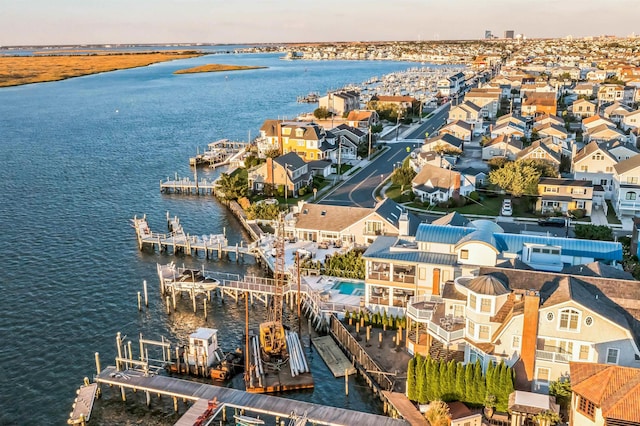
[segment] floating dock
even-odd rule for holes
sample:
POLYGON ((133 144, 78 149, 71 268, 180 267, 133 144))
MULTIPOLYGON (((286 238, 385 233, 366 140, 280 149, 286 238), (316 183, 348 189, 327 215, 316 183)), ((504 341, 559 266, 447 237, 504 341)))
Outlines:
POLYGON ((260 414, 285 418, 306 413, 308 423, 318 425, 345 425, 408 426, 408 422, 383 416, 288 399, 267 395, 249 393, 235 389, 189 381, 172 377, 147 375, 136 370, 117 371, 115 367, 108 367, 95 377, 95 381, 100 384, 120 387, 124 398, 126 389, 145 392, 150 398, 150 394, 159 394, 172 397, 176 406, 178 399, 186 399, 194 402, 202 399, 206 401, 217 401, 219 409, 216 415, 228 408, 234 408, 260 414))
POLYGON ((356 373, 356 369, 355 368, 336 344, 331 336, 323 336, 312 339, 312 342, 317 351, 320 355, 335 377, 343 377, 347 374, 350 375, 356 373))
POLYGON ((95 382, 91 384, 87 384, 79 388, 76 398, 73 405, 73 410, 70 414, 70 418, 66 422, 71 425, 78 424, 83 425, 90 420, 90 418, 94 403, 98 386, 95 382))

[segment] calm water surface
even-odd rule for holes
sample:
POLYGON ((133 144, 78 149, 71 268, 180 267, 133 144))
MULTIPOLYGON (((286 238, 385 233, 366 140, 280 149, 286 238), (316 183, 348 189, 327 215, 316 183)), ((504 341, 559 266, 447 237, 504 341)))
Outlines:
MULTIPOLYGON (((412 66, 406 63, 280 61, 277 54, 237 55, 222 54, 158 64, 146 67, 35 85, 0 89, 0 223, 1 227, 0 314, 0 424, 65 424, 77 387, 94 372, 94 352, 100 352, 103 366, 113 364, 116 332, 121 331, 137 343, 137 335, 181 341, 198 326, 219 327, 221 344, 228 350, 242 343, 244 308, 215 301, 207 323, 201 313, 192 314, 186 301, 178 313, 167 316, 159 297, 155 264, 175 259, 171 256, 138 252, 130 218, 146 213, 154 230, 164 230, 166 210, 180 217, 186 231, 197 234, 221 233, 225 227, 231 243, 248 238, 234 219, 212 198, 162 196, 159 192, 158 181, 174 174, 189 175, 188 157, 211 141, 221 138, 246 140, 249 132, 254 137, 265 118, 290 117, 316 106, 295 103, 296 97, 312 91, 322 92, 412 66), (207 63, 266 65, 267 69, 227 73, 172 75, 173 71, 207 63), (150 308, 139 314, 135 297, 145 279, 150 283, 150 308)), ((316 384, 315 391, 290 396, 314 402, 376 412, 381 410, 367 390, 357 387, 346 400, 343 380, 334 380, 318 356, 312 362, 316 384)), ((243 263, 178 257, 177 262, 230 272, 261 273, 250 259, 243 263)), ((252 313, 253 323, 262 321, 264 310, 257 307, 252 313)), ((201 172, 199 177, 214 177, 214 172, 201 172)))

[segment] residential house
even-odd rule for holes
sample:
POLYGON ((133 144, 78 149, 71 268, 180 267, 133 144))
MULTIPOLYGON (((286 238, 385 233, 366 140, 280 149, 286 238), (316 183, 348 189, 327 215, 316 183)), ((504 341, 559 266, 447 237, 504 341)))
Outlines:
POLYGON ((412 191, 420 201, 435 204, 447 201, 451 198, 456 196, 460 193, 461 177, 460 173, 449 169, 450 170, 427 164, 425 164, 412 181, 412 191))
POLYGON ((555 115, 557 110, 556 95, 554 92, 533 92, 527 94, 522 103, 521 108, 521 113, 523 117, 540 115, 541 114, 548 114, 555 115))
POLYGON ((483 118, 493 119, 496 118, 498 110, 500 105, 501 91, 500 89, 493 89, 473 88, 465 94, 464 100, 471 102, 481 108, 483 118))
POLYGON ((615 101, 624 102, 624 86, 619 84, 601 84, 598 89, 597 96, 597 100, 599 105, 604 104, 611 103, 615 101))
POLYGON ((319 98, 319 108, 325 108, 332 113, 339 116, 343 116, 353 110, 356 110, 360 108, 360 94, 355 91, 339 91, 335 92, 330 92, 326 95, 319 98))
POLYGON ((297 207, 295 213, 288 215, 285 221, 285 234, 289 237, 298 239, 303 241, 352 243, 358 245, 369 245, 379 236, 393 236, 414 234, 420 221, 418 217, 407 211, 388 197, 373 208, 368 208, 345 206, 312 204, 301 202, 297 207))
POLYGON ((596 112, 597 107, 595 103, 589 101, 581 98, 577 100, 572 104, 571 109, 571 114, 577 118, 582 119, 594 116, 596 112))
POLYGON ((368 133, 371 126, 377 125, 380 120, 377 111, 373 110, 358 110, 360 109, 350 111, 347 117, 347 122, 346 124, 352 127, 357 128, 368 133))
POLYGON ((640 110, 634 110, 625 115, 622 120, 621 127, 624 131, 627 131, 640 128, 640 110))
POLYGON ((546 124, 553 124, 559 126, 564 126, 564 120, 556 115, 550 114, 542 114, 535 117, 533 122, 533 126, 540 126, 546 124))
POLYGON ((538 185, 538 192, 539 196, 536 205, 536 210, 542 214, 555 213, 559 212, 565 214, 577 209, 583 210, 585 216, 591 216, 594 195, 593 192, 593 182, 586 180, 581 180, 550 178, 540 178, 538 185))
POLYGON ((450 96, 454 96, 459 93, 463 86, 465 82, 465 77, 463 72, 459 72, 446 78, 439 80, 437 84, 437 89, 441 95, 446 97, 450 96))
POLYGON ((318 124, 311 122, 282 122, 279 136, 283 154, 294 152, 299 154, 305 161, 310 161, 328 158, 329 151, 335 150, 335 135, 327 132, 318 124))
POLYGON ((511 121, 507 121, 490 127, 490 134, 492 138, 496 138, 500 136, 504 136, 509 137, 515 140, 519 140, 526 136, 526 127, 517 124, 511 121))
POLYGON ((511 123, 523 129, 527 129, 527 125, 525 121, 521 117, 511 113, 503 115, 497 118, 496 121, 495 125, 498 126, 505 123, 511 123))
POLYGON ((601 125, 589 128, 588 131, 583 133, 583 142, 589 142, 593 141, 600 142, 627 141, 628 139, 626 134, 617 128, 609 126, 605 124, 601 124, 601 125))
POLYGON ((607 70, 601 69, 595 69, 588 71, 586 76, 587 80, 592 81, 602 82, 603 81, 609 76, 607 70))
MULTIPOLYGON (((335 139, 335 143, 329 145, 335 145, 335 149, 328 150, 326 157, 331 160, 336 164, 342 164, 357 160, 358 158, 358 152, 359 144, 355 142, 345 134, 334 135, 335 139)), ((328 130, 327 134, 334 133, 328 130)), ((331 140, 328 137, 327 140, 331 140)))
POLYGON ((621 161, 614 165, 612 203, 618 217, 638 216, 640 212, 640 155, 636 155, 628 159, 621 161))
POLYGON ((343 136, 348 139, 355 144, 359 145, 368 141, 368 134, 357 127, 352 126, 348 124, 343 123, 331 129, 330 132, 337 137, 338 136, 343 136))
POLYGON ((425 141, 421 148, 422 152, 434 151, 438 152, 453 151, 458 151, 462 152, 463 148, 463 140, 451 133, 442 133, 438 135, 430 138, 425 141))
POLYGON ((312 181, 312 174, 309 169, 308 165, 297 153, 291 152, 275 158, 268 157, 266 162, 259 165, 248 171, 248 182, 251 190, 258 193, 262 193, 272 188, 288 188, 288 194, 296 196, 301 188, 311 185, 312 181))
POLYGON ((450 123, 458 120, 463 121, 471 125, 473 133, 479 134, 483 132, 483 120, 481 108, 473 103, 465 100, 464 102, 456 106, 450 108, 447 123, 450 123))
POLYGON ((594 115, 594 116, 587 118, 583 120, 581 125, 583 133, 587 132, 591 129, 603 124, 609 127, 615 128, 617 126, 612 121, 599 115, 594 115))
POLYGON ((412 169, 417 173, 427 164, 440 168, 451 169, 454 167, 457 161, 457 156, 448 155, 444 154, 442 155, 434 151, 423 151, 419 148, 413 151, 410 155, 409 163, 412 169))
POLYGON ((553 141, 551 137, 534 141, 531 145, 521 150, 516 156, 516 160, 527 159, 540 159, 548 161, 551 164, 558 170, 560 166, 562 157, 561 150, 553 141))
POLYGON ((604 108, 603 112, 603 116, 611 120, 614 124, 619 124, 623 121, 624 117, 632 111, 630 107, 619 102, 620 101, 615 101, 610 105, 604 108))
POLYGON ((467 142, 471 140, 473 133, 473 129, 471 125, 466 122, 459 120, 451 122, 440 128, 439 134, 443 134, 447 133, 452 135, 459 139, 467 142))
POLYGON ((460 191, 460 195, 467 196, 474 191, 479 187, 483 185, 487 182, 488 175, 488 171, 470 167, 468 167, 460 170, 459 171, 461 175, 460 191))
POLYGON ((620 161, 612 154, 608 148, 609 144, 605 143, 590 142, 573 156, 572 161, 572 170, 574 179, 590 181, 594 187, 598 185, 601 186, 604 193, 604 199, 612 199, 614 165, 620 161))
POLYGON ((586 83, 582 82, 577 84, 573 90, 574 94, 578 96, 584 96, 590 98, 594 98, 597 92, 598 85, 591 83, 586 83))
POLYGON ((515 160, 518 153, 522 150, 523 146, 520 140, 510 136, 500 135, 491 140, 491 141, 482 147, 482 160, 489 160, 496 157, 504 157, 511 161, 515 160))
POLYGON ((569 362, 569 377, 571 385, 571 407, 570 417, 572 426, 602 426, 625 425, 631 426, 640 424, 640 369, 616 365, 619 353, 612 350, 606 360, 602 363, 569 362))
POLYGON ((402 114, 406 111, 412 108, 419 103, 414 97, 410 96, 399 96, 377 95, 373 95, 370 102, 378 107, 376 109, 380 108, 391 107, 397 109, 402 114))
POLYGON ((558 144, 573 139, 573 135, 566 131, 565 127, 556 124, 548 123, 543 124, 538 124, 534 125, 533 132, 537 133, 541 137, 551 137, 557 145, 558 144))

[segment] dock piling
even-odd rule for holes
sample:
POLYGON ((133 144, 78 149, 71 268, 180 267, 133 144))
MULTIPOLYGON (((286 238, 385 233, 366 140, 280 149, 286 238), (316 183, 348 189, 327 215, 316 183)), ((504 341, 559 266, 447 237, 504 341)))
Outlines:
POLYGON ((139 291, 138 290, 137 294, 138 310, 141 311, 141 292, 139 291))
POLYGON ((147 281, 145 280, 143 280, 143 286, 144 298, 145 306, 148 307, 148 296, 147 281))
POLYGON ((100 374, 101 370, 100 360, 99 356, 99 352, 95 352, 95 358, 96 368, 97 374, 100 374))

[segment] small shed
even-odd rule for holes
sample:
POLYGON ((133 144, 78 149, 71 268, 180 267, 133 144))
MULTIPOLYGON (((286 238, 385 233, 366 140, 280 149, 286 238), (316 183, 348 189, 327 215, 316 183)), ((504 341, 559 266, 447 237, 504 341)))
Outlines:
POLYGON ((508 410, 511 416, 511 426, 522 426, 529 422, 526 420, 532 420, 535 415, 548 411, 559 414, 559 406, 556 402, 554 396, 523 391, 513 391, 509 397, 508 410))

